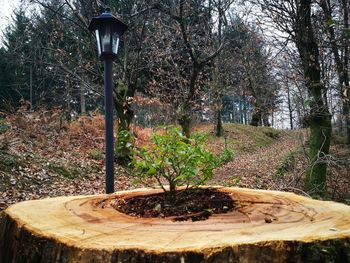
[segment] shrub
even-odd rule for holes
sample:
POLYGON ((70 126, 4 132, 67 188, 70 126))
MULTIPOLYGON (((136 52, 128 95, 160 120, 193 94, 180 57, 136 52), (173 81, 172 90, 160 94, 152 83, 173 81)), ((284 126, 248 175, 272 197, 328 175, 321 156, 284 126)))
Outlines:
POLYGON ((346 136, 339 133, 334 133, 333 135, 332 133, 331 141, 333 144, 338 145, 346 145, 346 136))
POLYGON ((4 152, 0 151, 0 171, 5 171, 9 172, 13 169, 17 169, 19 165, 19 161, 18 157, 9 154, 4 152))
POLYGON ((139 149, 134 149, 134 157, 132 163, 134 170, 134 175, 141 181, 151 178, 155 178, 167 195, 168 202, 174 204, 176 201, 176 191, 178 186, 185 185, 187 190, 203 184, 212 177, 213 170, 229 157, 229 150, 225 151, 223 155, 217 157, 204 147, 207 137, 205 134, 196 134, 189 138, 184 136, 179 129, 170 127, 165 130, 165 133, 156 133, 151 136, 152 145, 143 147, 139 149), (164 181, 170 186, 168 190, 164 185, 164 181))
POLYGON ((10 127, 11 127, 9 123, 3 119, 0 119, 0 134, 2 134, 6 132, 6 131, 10 129, 10 127))
POLYGON ((131 162, 132 158, 132 153, 134 146, 135 139, 133 135, 127 130, 119 130, 117 140, 115 148, 115 157, 118 163, 122 165, 127 165, 131 162))
POLYGON ((274 139, 278 139, 281 135, 281 132, 272 128, 267 128, 264 130, 264 134, 270 138, 274 139))
POLYGON ((51 162, 48 166, 49 169, 53 172, 59 175, 69 179, 73 179, 81 175, 81 172, 76 168, 68 168, 58 164, 52 163, 51 162))
POLYGON ((291 170, 295 164, 296 160, 296 156, 297 156, 299 152, 297 151, 291 151, 279 165, 276 170, 276 171, 275 175, 280 178, 283 178, 285 173, 291 170))
POLYGON ((95 160, 102 160, 104 157, 103 152, 100 150, 94 149, 90 151, 89 154, 90 158, 94 159, 95 160))
POLYGON ((232 158, 233 156, 233 152, 230 150, 226 148, 220 155, 219 158, 219 163, 222 164, 228 163, 232 158))

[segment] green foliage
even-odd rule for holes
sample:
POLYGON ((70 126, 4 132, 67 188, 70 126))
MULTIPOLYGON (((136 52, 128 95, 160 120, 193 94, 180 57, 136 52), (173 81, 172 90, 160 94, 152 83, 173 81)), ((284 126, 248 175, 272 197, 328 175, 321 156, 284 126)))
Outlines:
POLYGON ((29 61, 33 54, 33 50, 30 46, 31 38, 29 31, 31 28, 32 24, 29 17, 25 13, 24 9, 21 8, 13 13, 13 22, 4 30, 3 46, 0 50, 0 69, 2 73, 0 76, 0 108, 11 109, 11 106, 19 107, 21 99, 29 100, 29 90, 28 86, 29 80, 29 61))
POLYGON ((231 150, 227 149, 225 149, 219 156, 219 163, 222 164, 228 163, 232 158, 233 156, 233 152, 231 150))
POLYGON ((343 31, 345 36, 350 37, 350 29, 344 29, 343 31))
POLYGON ((6 120, 2 119, 0 119, 0 134, 6 133, 5 132, 9 129, 10 129, 11 126, 10 125, 7 121, 6 123, 6 120))
POLYGON ((134 143, 135 139, 131 133, 127 130, 119 130, 118 135, 117 142, 115 148, 115 155, 117 160, 119 164, 124 165, 126 165, 130 163, 131 159, 132 151, 134 147, 134 143))
MULTIPOLYGON (((79 89, 74 87, 81 86, 81 81, 88 84, 93 80, 102 82, 95 75, 91 74, 89 67, 97 69, 99 66, 94 47, 95 41, 91 41, 92 37, 85 29, 85 25, 75 16, 68 7, 67 9, 62 1, 50 0, 45 2, 44 8, 34 8, 39 12, 26 12, 25 10, 35 3, 24 3, 19 5, 19 9, 12 14, 13 21, 5 30, 3 36, 3 46, 0 50, 0 70, 4 74, 0 74, 0 107, 9 110, 19 107, 21 100, 31 100, 35 109, 44 100, 47 107, 62 106, 78 109, 80 97, 79 89), (79 78, 76 77, 76 68, 79 68, 79 78)), ((88 109, 97 107, 91 104, 98 98, 89 90, 89 85, 86 84, 86 103, 88 109)), ((90 12, 97 12, 89 6, 90 12)), ((89 14, 83 13, 84 18, 89 14)))
POLYGON ((16 169, 19 165, 19 161, 17 157, 13 155, 6 153, 0 149, 0 170, 9 172, 13 169, 16 169))
POLYGON ((232 146, 235 153, 253 152, 259 147, 267 147, 274 143, 284 132, 268 127, 257 127, 249 125, 235 124, 226 124, 224 129, 230 131, 229 135, 227 138, 228 145, 232 146))
POLYGON ((95 150, 91 150, 89 153, 89 155, 92 159, 97 160, 102 160, 103 158, 103 152, 101 150, 93 149, 95 150))
POLYGON ((188 138, 183 135, 178 128, 168 127, 164 133, 156 133, 152 135, 152 139, 153 145, 134 150, 134 157, 132 164, 136 177, 141 181, 150 178, 155 178, 160 185, 167 194, 169 202, 175 203, 175 193, 178 186, 182 185, 186 185, 186 190, 203 184, 211 178, 213 174, 213 170, 223 162, 228 160, 233 154, 226 150, 221 156, 217 157, 204 147, 207 138, 207 134, 195 134, 188 138), (169 186, 169 190, 163 186, 164 179, 169 186))
POLYGON ((342 134, 337 133, 333 133, 335 134, 332 134, 331 141, 333 144, 338 145, 346 145, 346 136, 342 134))
POLYGON ((116 148, 117 151, 119 151, 126 148, 131 150, 133 147, 134 138, 128 130, 122 130, 118 132, 118 138, 116 148))
POLYGON ((78 170, 80 169, 74 168, 68 168, 58 164, 52 163, 51 162, 48 166, 49 169, 53 172, 59 175, 69 179, 73 179, 81 175, 81 171, 78 170))
POLYGON ((325 21, 326 24, 331 27, 338 26, 340 25, 339 21, 337 21, 333 19, 329 19, 325 21))
MULTIPOLYGON (((9 148, 9 144, 7 140, 6 139, 4 140, 0 140, 0 171, 4 171, 9 172, 14 169, 16 169, 19 165, 19 159, 17 156, 13 155, 8 152, 9 148)), ((0 134, 2 133, 9 128, 9 125, 5 122, 1 120, 0 121, 0 134)))
POLYGON ((327 163, 320 158, 321 157, 329 154, 330 143, 331 133, 331 119, 330 114, 327 107, 324 107, 322 112, 314 113, 310 121, 310 139, 308 157, 309 155, 310 164, 308 169, 304 180, 306 192, 307 190, 310 195, 319 196, 325 196, 327 169, 327 163))
POLYGON ((284 174, 292 169, 294 165, 296 160, 296 156, 298 153, 298 151, 291 151, 285 158, 281 164, 277 167, 276 173, 275 173, 277 177, 283 178, 284 174))
POLYGON ((272 128, 265 128, 265 130, 263 131, 265 135, 273 139, 278 139, 280 137, 281 133, 280 131, 272 128))

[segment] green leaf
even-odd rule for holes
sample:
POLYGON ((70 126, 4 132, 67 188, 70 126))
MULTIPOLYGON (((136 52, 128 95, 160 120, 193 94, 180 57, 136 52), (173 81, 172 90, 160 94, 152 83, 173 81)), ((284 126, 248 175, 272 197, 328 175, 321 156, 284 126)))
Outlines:
POLYGON ((167 181, 167 184, 176 184, 175 190, 178 186, 190 184, 193 185, 203 184, 212 177, 213 170, 222 163, 232 158, 232 152, 228 150, 224 151, 220 156, 213 155, 210 151, 205 148, 206 142, 207 134, 195 134, 189 139, 184 136, 178 128, 171 127, 167 127, 163 133, 156 133, 152 134, 151 139, 154 145, 151 149, 145 147, 140 149, 133 149, 133 156, 134 172, 135 176, 139 176, 145 179, 158 176, 162 177, 161 181, 167 181))

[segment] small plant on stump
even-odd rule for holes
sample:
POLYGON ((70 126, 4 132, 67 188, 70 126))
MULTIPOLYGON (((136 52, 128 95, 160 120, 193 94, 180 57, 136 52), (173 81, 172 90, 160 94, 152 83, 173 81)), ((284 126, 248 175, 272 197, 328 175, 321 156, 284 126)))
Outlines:
POLYGON ((179 129, 171 127, 166 129, 164 133, 159 132, 152 135, 151 139, 153 144, 150 146, 145 146, 134 151, 134 158, 132 163, 135 174, 139 180, 143 181, 149 178, 154 178, 159 184, 165 192, 169 203, 176 204, 176 191, 179 185, 185 185, 187 190, 203 184, 212 177, 213 170, 221 164, 227 158, 217 157, 204 147, 207 136, 204 134, 195 134, 189 138, 183 135, 179 129), (169 188, 164 187, 165 183, 169 185, 169 188))

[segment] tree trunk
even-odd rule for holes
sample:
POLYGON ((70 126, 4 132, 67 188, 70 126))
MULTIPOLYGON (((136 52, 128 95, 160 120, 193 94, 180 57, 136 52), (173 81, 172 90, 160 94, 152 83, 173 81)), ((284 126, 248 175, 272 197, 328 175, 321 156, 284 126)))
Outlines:
POLYGON ((219 137, 223 136, 224 132, 223 127, 221 113, 221 106, 217 111, 216 118, 217 116, 216 125, 216 136, 219 137))
POLYGON ((129 130, 130 126, 131 123, 134 116, 134 113, 130 106, 127 102, 122 99, 114 98, 114 102, 115 108, 117 112, 118 122, 118 130, 129 130))
POLYGON ((80 111, 81 115, 85 115, 86 113, 86 107, 85 90, 85 81, 83 81, 84 79, 84 75, 81 76, 82 80, 80 83, 80 111))
POLYGON ((34 107, 33 102, 33 67, 34 66, 30 65, 30 85, 29 83, 30 91, 30 112, 33 112, 34 107))
POLYGON ((319 51, 317 42, 315 38, 311 21, 311 0, 304 0, 298 5, 297 14, 295 36, 295 42, 300 55, 301 60, 304 73, 305 83, 309 93, 310 99, 310 115, 308 119, 308 123, 310 127, 310 144, 309 157, 311 161, 310 167, 305 178, 305 187, 311 193, 317 195, 323 195, 325 191, 327 165, 324 158, 329 152, 331 132, 331 117, 328 109, 323 100, 322 92, 325 88, 321 81, 321 77, 319 59, 319 51))
POLYGON ((275 118, 274 111, 272 111, 271 116, 271 126, 274 127, 275 123, 275 118))
POLYGON ((177 119, 182 129, 183 134, 188 138, 190 137, 191 133, 191 124, 192 118, 189 106, 183 105, 184 106, 180 106, 180 107, 177 114, 177 119))
MULTIPOLYGON (((346 142, 349 147, 350 145, 350 97, 349 95, 345 98, 343 98, 343 111, 342 113, 345 119, 346 138, 346 142)), ((350 90, 349 86, 346 88, 344 88, 344 95, 346 91, 347 93, 345 94, 349 94, 350 90)))
POLYGON ((286 85, 287 91, 287 97, 288 109, 289 115, 290 125, 290 129, 292 130, 294 129, 293 124, 293 111, 291 103, 290 90, 290 88, 288 82, 287 83, 287 87, 286 85))
POLYGON ((344 64, 343 62, 344 67, 342 73, 342 96, 341 96, 343 104, 343 114, 345 118, 346 127, 347 145, 350 146, 350 88, 349 65, 349 57, 350 53, 349 49, 350 41, 349 31, 350 33, 349 20, 349 4, 347 0, 341 0, 342 4, 343 12, 344 27, 343 38, 343 42, 342 44, 344 48, 344 64))
POLYGON ((243 102, 244 104, 242 96, 239 96, 239 123, 241 124, 245 123, 243 121, 244 118, 243 105, 243 102))
POLYGON ((191 105, 192 104, 194 103, 196 90, 196 83, 200 72, 204 66, 205 65, 199 65, 195 62, 193 62, 192 67, 192 71, 190 80, 189 87, 188 86, 189 93, 180 107, 180 109, 178 113, 178 121, 182 128, 183 134, 188 138, 190 137, 191 133, 191 124, 192 120, 191 105))
POLYGON ((10 207, 1 214, 0 225, 0 262, 5 263, 33 262, 42 263, 65 262, 69 263, 106 262, 130 263, 143 262, 191 263, 252 262, 343 262, 350 262, 350 207, 339 203, 319 201, 283 192, 255 190, 235 188, 219 188, 219 190, 228 193, 236 203, 236 210, 223 214, 212 215, 207 221, 187 222, 175 222, 168 218, 142 218, 126 215, 116 211, 110 205, 116 196, 124 198, 155 193, 162 190, 139 189, 120 192, 113 195, 80 196, 62 197, 41 200, 21 202, 10 207))
POLYGON ((269 114, 267 112, 263 112, 262 115, 262 122, 265 127, 270 127, 271 125, 269 121, 269 114))
POLYGON ((243 108, 244 120, 244 124, 246 125, 248 124, 248 120, 247 107, 247 102, 248 104, 246 97, 246 96, 247 95, 243 94, 243 108))
MULTIPOLYGON (((215 65, 213 73, 213 82, 215 90, 217 102, 216 125, 216 136, 219 137, 223 136, 224 133, 222 121, 222 109, 224 88, 224 84, 223 84, 221 79, 219 65, 221 59, 222 59, 219 55, 215 60, 214 58, 215 65)), ((218 45, 220 46, 222 43, 222 26, 224 17, 221 0, 219 0, 218 3, 218 10, 219 14, 218 25, 218 45)), ((233 116, 233 122, 235 122, 235 118, 233 116)))
POLYGON ((255 108, 252 114, 252 118, 250 124, 250 125, 255 126, 260 126, 261 124, 261 110, 259 108, 255 108))

